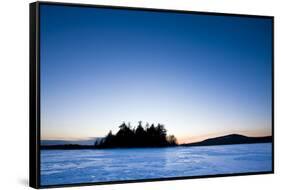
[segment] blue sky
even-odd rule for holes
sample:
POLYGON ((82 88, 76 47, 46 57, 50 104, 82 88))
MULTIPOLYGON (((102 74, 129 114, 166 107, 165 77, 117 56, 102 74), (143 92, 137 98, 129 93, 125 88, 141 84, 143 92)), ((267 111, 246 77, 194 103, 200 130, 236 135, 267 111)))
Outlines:
POLYGON ((41 97, 41 139, 81 139, 104 136, 111 129, 114 133, 123 121, 130 122, 135 126, 139 120, 151 123, 161 123, 165 125, 169 133, 174 135, 182 142, 194 141, 208 137, 232 133, 239 133, 252 136, 271 135, 271 87, 272 31, 271 20, 266 18, 196 15, 188 14, 125 10, 118 10, 48 5, 41 5, 40 13, 41 97))

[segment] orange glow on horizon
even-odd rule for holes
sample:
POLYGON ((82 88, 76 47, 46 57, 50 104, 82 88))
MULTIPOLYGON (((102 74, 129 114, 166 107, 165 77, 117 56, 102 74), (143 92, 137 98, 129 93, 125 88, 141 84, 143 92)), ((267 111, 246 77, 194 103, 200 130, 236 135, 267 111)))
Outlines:
MULTIPOLYGON (((183 144, 188 143, 198 142, 211 138, 233 134, 238 134, 252 137, 271 136, 271 131, 268 131, 260 130, 258 131, 231 131, 215 133, 211 133, 199 135, 197 135, 179 136, 178 137, 176 136, 177 139, 179 144, 183 144)), ((78 137, 66 136, 62 137, 56 136, 49 137, 45 136, 41 136, 41 140, 64 140, 75 141, 90 140, 94 138, 95 137, 78 137)))

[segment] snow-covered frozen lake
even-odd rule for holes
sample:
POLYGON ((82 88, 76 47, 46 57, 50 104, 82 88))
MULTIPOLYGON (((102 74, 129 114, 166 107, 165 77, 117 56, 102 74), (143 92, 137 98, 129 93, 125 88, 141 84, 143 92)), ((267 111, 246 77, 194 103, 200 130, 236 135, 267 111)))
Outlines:
POLYGON ((227 145, 198 147, 180 147, 158 148, 139 148, 117 149, 89 150, 41 150, 41 185, 50 185, 63 184, 82 183, 112 181, 146 179, 187 176, 195 176, 215 174, 225 174, 249 172, 272 171, 272 143, 265 143, 262 144, 227 145))

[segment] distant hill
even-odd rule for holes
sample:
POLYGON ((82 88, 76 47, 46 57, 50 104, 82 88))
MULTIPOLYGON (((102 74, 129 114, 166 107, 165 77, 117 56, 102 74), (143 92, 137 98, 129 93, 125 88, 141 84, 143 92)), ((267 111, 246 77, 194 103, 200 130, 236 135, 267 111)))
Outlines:
POLYGON ((259 143, 263 143, 272 142, 272 136, 258 137, 250 137, 242 135, 236 134, 231 134, 229 135, 212 138, 207 139, 202 141, 193 143, 181 144, 181 146, 205 146, 218 145, 222 145, 239 144, 246 144, 259 143))
POLYGON ((42 150, 67 150, 82 149, 93 149, 95 148, 94 145, 86 145, 70 144, 62 144, 60 145, 41 145, 40 148, 42 150))
POLYGON ((40 146, 45 146, 62 145, 74 144, 77 145, 94 145, 96 141, 100 140, 101 139, 103 138, 101 137, 92 137, 92 138, 85 140, 41 140, 40 144, 42 145, 40 146))

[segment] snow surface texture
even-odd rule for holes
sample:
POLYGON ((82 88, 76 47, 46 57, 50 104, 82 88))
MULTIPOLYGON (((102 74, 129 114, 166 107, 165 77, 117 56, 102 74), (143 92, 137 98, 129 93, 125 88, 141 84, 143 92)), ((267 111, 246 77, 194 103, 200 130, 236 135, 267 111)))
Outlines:
POLYGON ((227 174, 251 172, 272 171, 272 143, 266 143, 264 144, 225 145, 216 146, 194 147, 180 147, 158 148, 139 148, 117 149, 87 150, 41 150, 41 185, 55 185, 62 184, 85 183, 110 181, 131 180, 189 176, 197 176, 217 174, 227 174))

